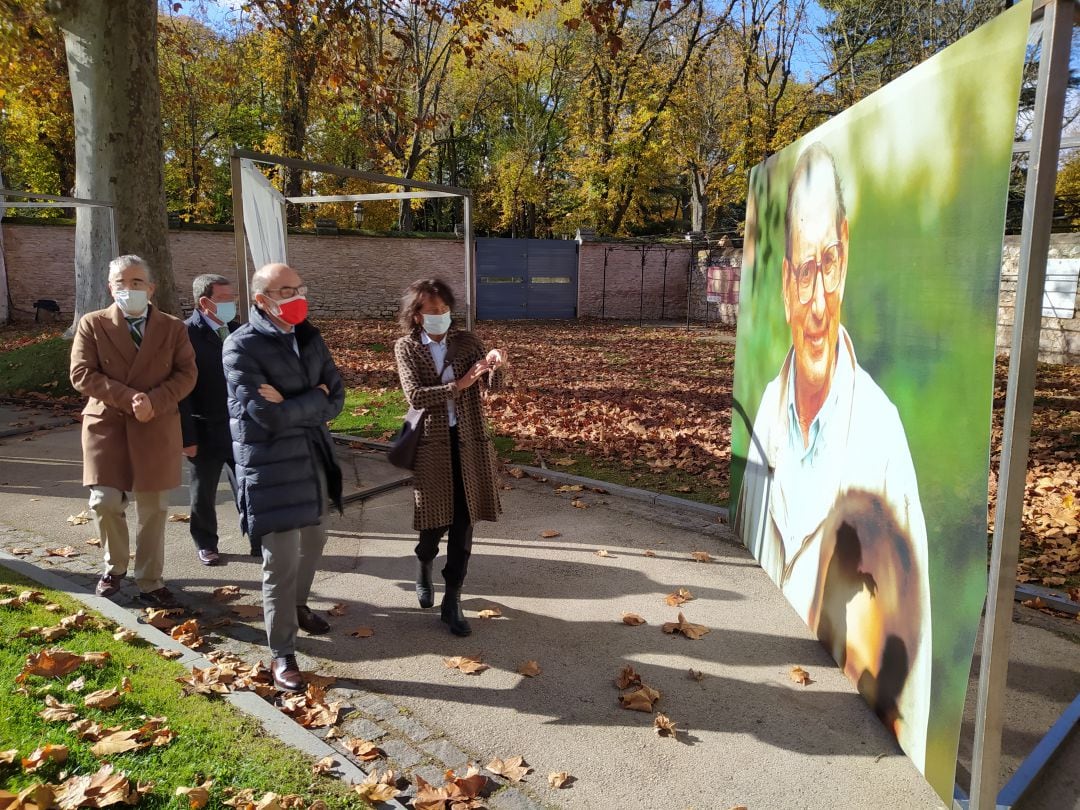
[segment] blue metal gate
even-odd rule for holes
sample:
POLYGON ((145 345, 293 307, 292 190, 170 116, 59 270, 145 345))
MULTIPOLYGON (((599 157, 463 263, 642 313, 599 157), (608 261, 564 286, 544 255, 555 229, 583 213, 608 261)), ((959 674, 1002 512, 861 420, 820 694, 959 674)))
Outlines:
POLYGON ((563 319, 576 317, 578 285, 578 243, 572 240, 551 240, 482 238, 476 240, 477 293, 477 318, 487 320, 503 320, 531 318, 563 319))

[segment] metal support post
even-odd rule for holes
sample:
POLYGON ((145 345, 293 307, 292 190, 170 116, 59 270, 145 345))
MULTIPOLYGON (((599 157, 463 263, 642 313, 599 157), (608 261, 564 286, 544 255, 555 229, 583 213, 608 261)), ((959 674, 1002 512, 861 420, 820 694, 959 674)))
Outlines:
POLYGON ((643 244, 641 251, 640 286, 639 289, 639 328, 642 324, 643 320, 643 305, 644 279, 646 255, 646 248, 643 244))
POLYGON ((1030 437, 1036 367, 1038 355, 1046 261, 1048 253, 1065 96, 1069 75, 1069 62, 1074 0, 1051 0, 1043 9, 1043 30, 1031 146, 1023 212, 1019 273, 1004 420, 1004 430, 981 659, 972 770, 971 810, 992 810, 996 809, 1012 611, 1030 437))
POLYGON ((234 242, 236 269, 237 292, 241 305, 237 314, 240 323, 247 322, 251 303, 249 291, 249 281, 247 269, 242 185, 241 158, 234 153, 230 158, 230 169, 232 189, 232 201, 234 228, 234 242))
POLYGON ((604 251, 604 257, 602 281, 601 317, 603 320, 606 316, 606 273, 608 261, 609 247, 605 244, 604 251))
POLYGON ((475 321, 474 304, 476 297, 476 283, 472 250, 473 246, 473 237, 471 211, 471 196, 467 193, 463 198, 465 279, 466 299, 466 330, 472 330, 475 321))
POLYGON ((666 320, 666 280, 668 264, 668 259, 671 251, 665 247, 664 252, 663 278, 662 287, 661 312, 661 321, 666 320))

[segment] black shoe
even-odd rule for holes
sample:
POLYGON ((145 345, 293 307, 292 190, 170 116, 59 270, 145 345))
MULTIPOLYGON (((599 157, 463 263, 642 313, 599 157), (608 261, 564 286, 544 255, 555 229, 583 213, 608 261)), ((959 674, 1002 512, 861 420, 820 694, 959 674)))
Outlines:
POLYGON ((432 569, 433 561, 430 560, 426 561, 418 560, 416 582, 416 594, 421 608, 431 608, 434 603, 434 588, 432 580, 432 569))
POLYGON ((441 606, 441 620, 446 623, 453 634, 464 637, 471 634, 471 628, 460 607, 460 588, 453 588, 447 587, 441 606))
POLYGON ((305 682, 294 655, 288 655, 273 659, 271 669, 274 684, 280 689, 295 692, 299 692, 305 689, 305 682))
POLYGON ((156 608, 175 608, 180 606, 175 597, 167 587, 162 587, 153 591, 140 593, 139 598, 142 602, 156 608))
POLYGON ((107 598, 112 596, 119 591, 123 583, 124 575, 115 575, 107 573, 101 576, 95 588, 96 595, 107 598))
POLYGON ((299 627, 309 634, 318 635, 327 633, 331 628, 330 624, 306 606, 297 606, 297 619, 299 627))

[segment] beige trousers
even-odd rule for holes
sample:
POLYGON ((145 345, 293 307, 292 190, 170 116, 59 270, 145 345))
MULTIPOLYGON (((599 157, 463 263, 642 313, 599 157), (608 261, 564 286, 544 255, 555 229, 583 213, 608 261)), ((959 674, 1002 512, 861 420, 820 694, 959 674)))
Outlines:
MULTIPOLYGON (((164 539, 168 508, 168 491, 132 492, 136 508, 137 531, 134 561, 134 577, 140 592, 147 593, 163 587, 164 539)), ((128 500, 127 493, 112 487, 92 486, 90 490, 89 506, 94 516, 94 522, 104 549, 107 572, 114 576, 123 576, 127 573, 130 551, 129 532, 125 513, 128 500)))

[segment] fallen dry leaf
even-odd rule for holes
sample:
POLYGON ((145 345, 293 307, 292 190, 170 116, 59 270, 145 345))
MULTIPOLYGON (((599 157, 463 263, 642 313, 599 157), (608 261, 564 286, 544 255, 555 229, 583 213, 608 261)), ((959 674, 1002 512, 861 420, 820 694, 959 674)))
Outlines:
POLYGON ((566 784, 570 777, 569 772, 551 772, 548 776, 548 780, 549 786, 555 789, 561 788, 566 784))
POLYGON ((654 728, 657 734, 662 737, 668 737, 675 738, 677 734, 676 724, 672 721, 664 713, 657 713, 654 719, 654 728))
POLYGON ((48 722, 69 722, 78 719, 78 714, 75 710, 76 706, 72 704, 61 703, 53 695, 46 695, 44 700, 46 707, 43 711, 39 712, 39 717, 48 722))
POLYGON ((32 554, 34 550, 33 548, 23 547, 12 547, 10 550, 11 554, 18 556, 24 556, 32 554))
POLYGON ((327 614, 334 617, 339 617, 345 615, 348 607, 346 603, 335 603, 331 608, 327 610, 327 614))
POLYGON ((178 622, 173 616, 182 613, 177 609, 164 609, 146 608, 143 615, 146 623, 158 629, 165 630, 169 630, 176 626, 178 622))
POLYGON ((190 648, 198 648, 204 645, 204 641, 200 633, 200 627, 197 619, 190 619, 172 628, 170 632, 172 638, 190 648))
MULTIPOLYGON (((364 781, 352 787, 362 798, 371 803, 388 802, 398 796, 400 792, 396 787, 397 777, 393 770, 387 770, 380 775, 373 770, 364 781)), ((414 809, 419 807, 414 803, 414 809)))
POLYGON ((540 533, 540 537, 549 539, 561 536, 561 532, 553 530, 545 530, 540 533))
POLYGON ((581 492, 585 488, 581 485, 574 484, 576 485, 562 485, 555 488, 554 490, 556 493, 575 492, 581 492))
POLYGON ((83 525, 92 521, 92 515, 89 511, 85 510, 76 515, 70 516, 67 518, 67 522, 71 525, 83 525))
POLYGON ((669 634, 681 634, 687 638, 693 640, 699 639, 706 634, 711 632, 709 628, 702 625, 694 624, 686 621, 681 611, 678 615, 678 621, 665 623, 662 626, 663 632, 669 634))
POLYGON ((589 508, 589 504, 577 498, 576 498, 571 501, 571 504, 574 508, 585 509, 589 508))
POLYGON ((210 794, 210 789, 214 780, 208 780, 201 785, 196 787, 176 787, 175 796, 182 796, 187 798, 189 803, 189 810, 200 810, 209 802, 210 794))
POLYGON ((456 656, 444 660, 444 665, 450 669, 457 669, 462 672, 468 674, 478 674, 489 668, 479 657, 467 656, 456 656))
POLYGON ((656 557, 657 555, 655 551, 651 550, 646 550, 643 552, 643 556, 648 557, 656 557))
POLYGON ((510 468, 506 471, 510 476, 516 479, 521 479, 525 478, 527 474, 519 468, 510 468))
POLYGON ((528 677, 537 677, 541 672, 540 666, 536 660, 530 660, 525 662, 518 667, 517 672, 522 675, 528 677))
POLYGON ((360 626, 349 632, 349 635, 357 638, 368 638, 374 635, 374 629, 366 626, 360 626))
POLYGON ((85 686, 85 676, 81 676, 71 681, 66 688, 67 691, 80 692, 85 686))
POLYGON ((495 758, 485 766, 487 770, 498 775, 502 776, 512 782, 520 782, 533 769, 525 763, 523 756, 518 755, 504 760, 499 758, 495 758))
POLYGON ((17 749, 9 749, 11 750, 0 751, 0 764, 14 764, 18 758, 18 753, 17 749))
POLYGON ((118 641, 121 641, 127 643, 132 643, 138 640, 139 638, 138 634, 134 631, 126 629, 120 629, 113 634, 113 638, 118 641))
POLYGON ((50 603, 45 605, 44 609, 49 612, 54 613, 58 613, 63 612, 64 608, 60 605, 55 603, 50 603))
POLYGON ((661 698, 660 692, 646 685, 642 684, 636 690, 619 695, 619 701, 623 708, 629 710, 651 713, 655 702, 661 698))
POLYGON ((95 547, 101 547, 102 543, 101 538, 92 538, 85 540, 86 544, 95 547))
POLYGON ((105 757, 136 750, 140 750, 150 747, 149 741, 139 739, 140 735, 140 729, 118 730, 103 734, 92 747, 91 752, 98 757, 105 757))
POLYGON ((155 652, 162 657, 169 660, 177 659, 183 655, 182 651, 162 648, 156 648, 155 652))
POLYGON ((385 756, 385 752, 381 749, 373 742, 367 740, 356 738, 352 738, 344 742, 344 746, 349 752, 362 761, 372 761, 381 757, 385 756))
POLYGON ((121 695, 119 690, 115 688, 94 691, 84 697, 84 705, 89 708, 93 708, 101 710, 107 710, 116 707, 121 701, 121 695))
POLYGON ((64 763, 68 757, 68 746, 47 744, 34 750, 30 756, 22 759, 21 764, 24 771, 28 773, 36 771, 48 763, 53 762, 59 765, 64 763))
POLYGON ((334 756, 330 755, 318 760, 312 767, 312 773, 315 775, 324 775, 329 774, 335 769, 337 762, 334 756))
POLYGON ((168 522, 190 522, 190 514, 186 513, 174 513, 169 515, 168 522))
POLYGON ((813 682, 808 672, 804 669, 798 666, 794 666, 790 671, 789 675, 792 681, 801 685, 808 685, 813 682))
POLYGON ((613 556, 605 549, 601 548, 595 552, 596 556, 608 558, 613 556))
POLYGON ((212 593, 212 597, 215 601, 226 602, 243 595, 240 587, 236 585, 226 585, 215 588, 212 593))
POLYGON ((614 682, 615 686, 621 690, 627 689, 633 686, 641 684, 641 679, 631 665, 625 665, 620 670, 614 682))
POLYGON ((79 552, 72 546, 64 546, 56 548, 46 548, 45 552, 47 556, 56 556, 68 558, 71 557, 78 556, 79 552))
POLYGON ((500 607, 496 605, 490 605, 478 611, 478 617, 482 619, 491 619, 501 617, 503 615, 500 607))
POLYGON ((622 615, 622 622, 627 625, 634 626, 642 625, 647 623, 644 617, 636 613, 628 612, 624 612, 622 615))
POLYGON ((695 551, 691 553, 691 557, 696 561, 704 563, 708 563, 713 561, 713 559, 707 551, 695 551))
POLYGON ((700 671, 692 669, 688 669, 687 677, 692 680, 699 682, 703 680, 704 676, 704 673, 700 671))
POLYGON ((669 594, 665 598, 665 602, 670 606, 678 606, 695 599, 692 593, 687 588, 679 588, 678 590, 669 594))
POLYGON ((84 656, 59 649, 54 649, 31 654, 27 658, 27 663, 23 670, 15 679, 18 684, 24 682, 29 675, 54 678, 62 677, 73 671, 86 661, 84 656))
POLYGON ((263 607, 259 605, 250 605, 243 604, 231 606, 231 611, 242 618, 257 618, 263 616, 263 607))

